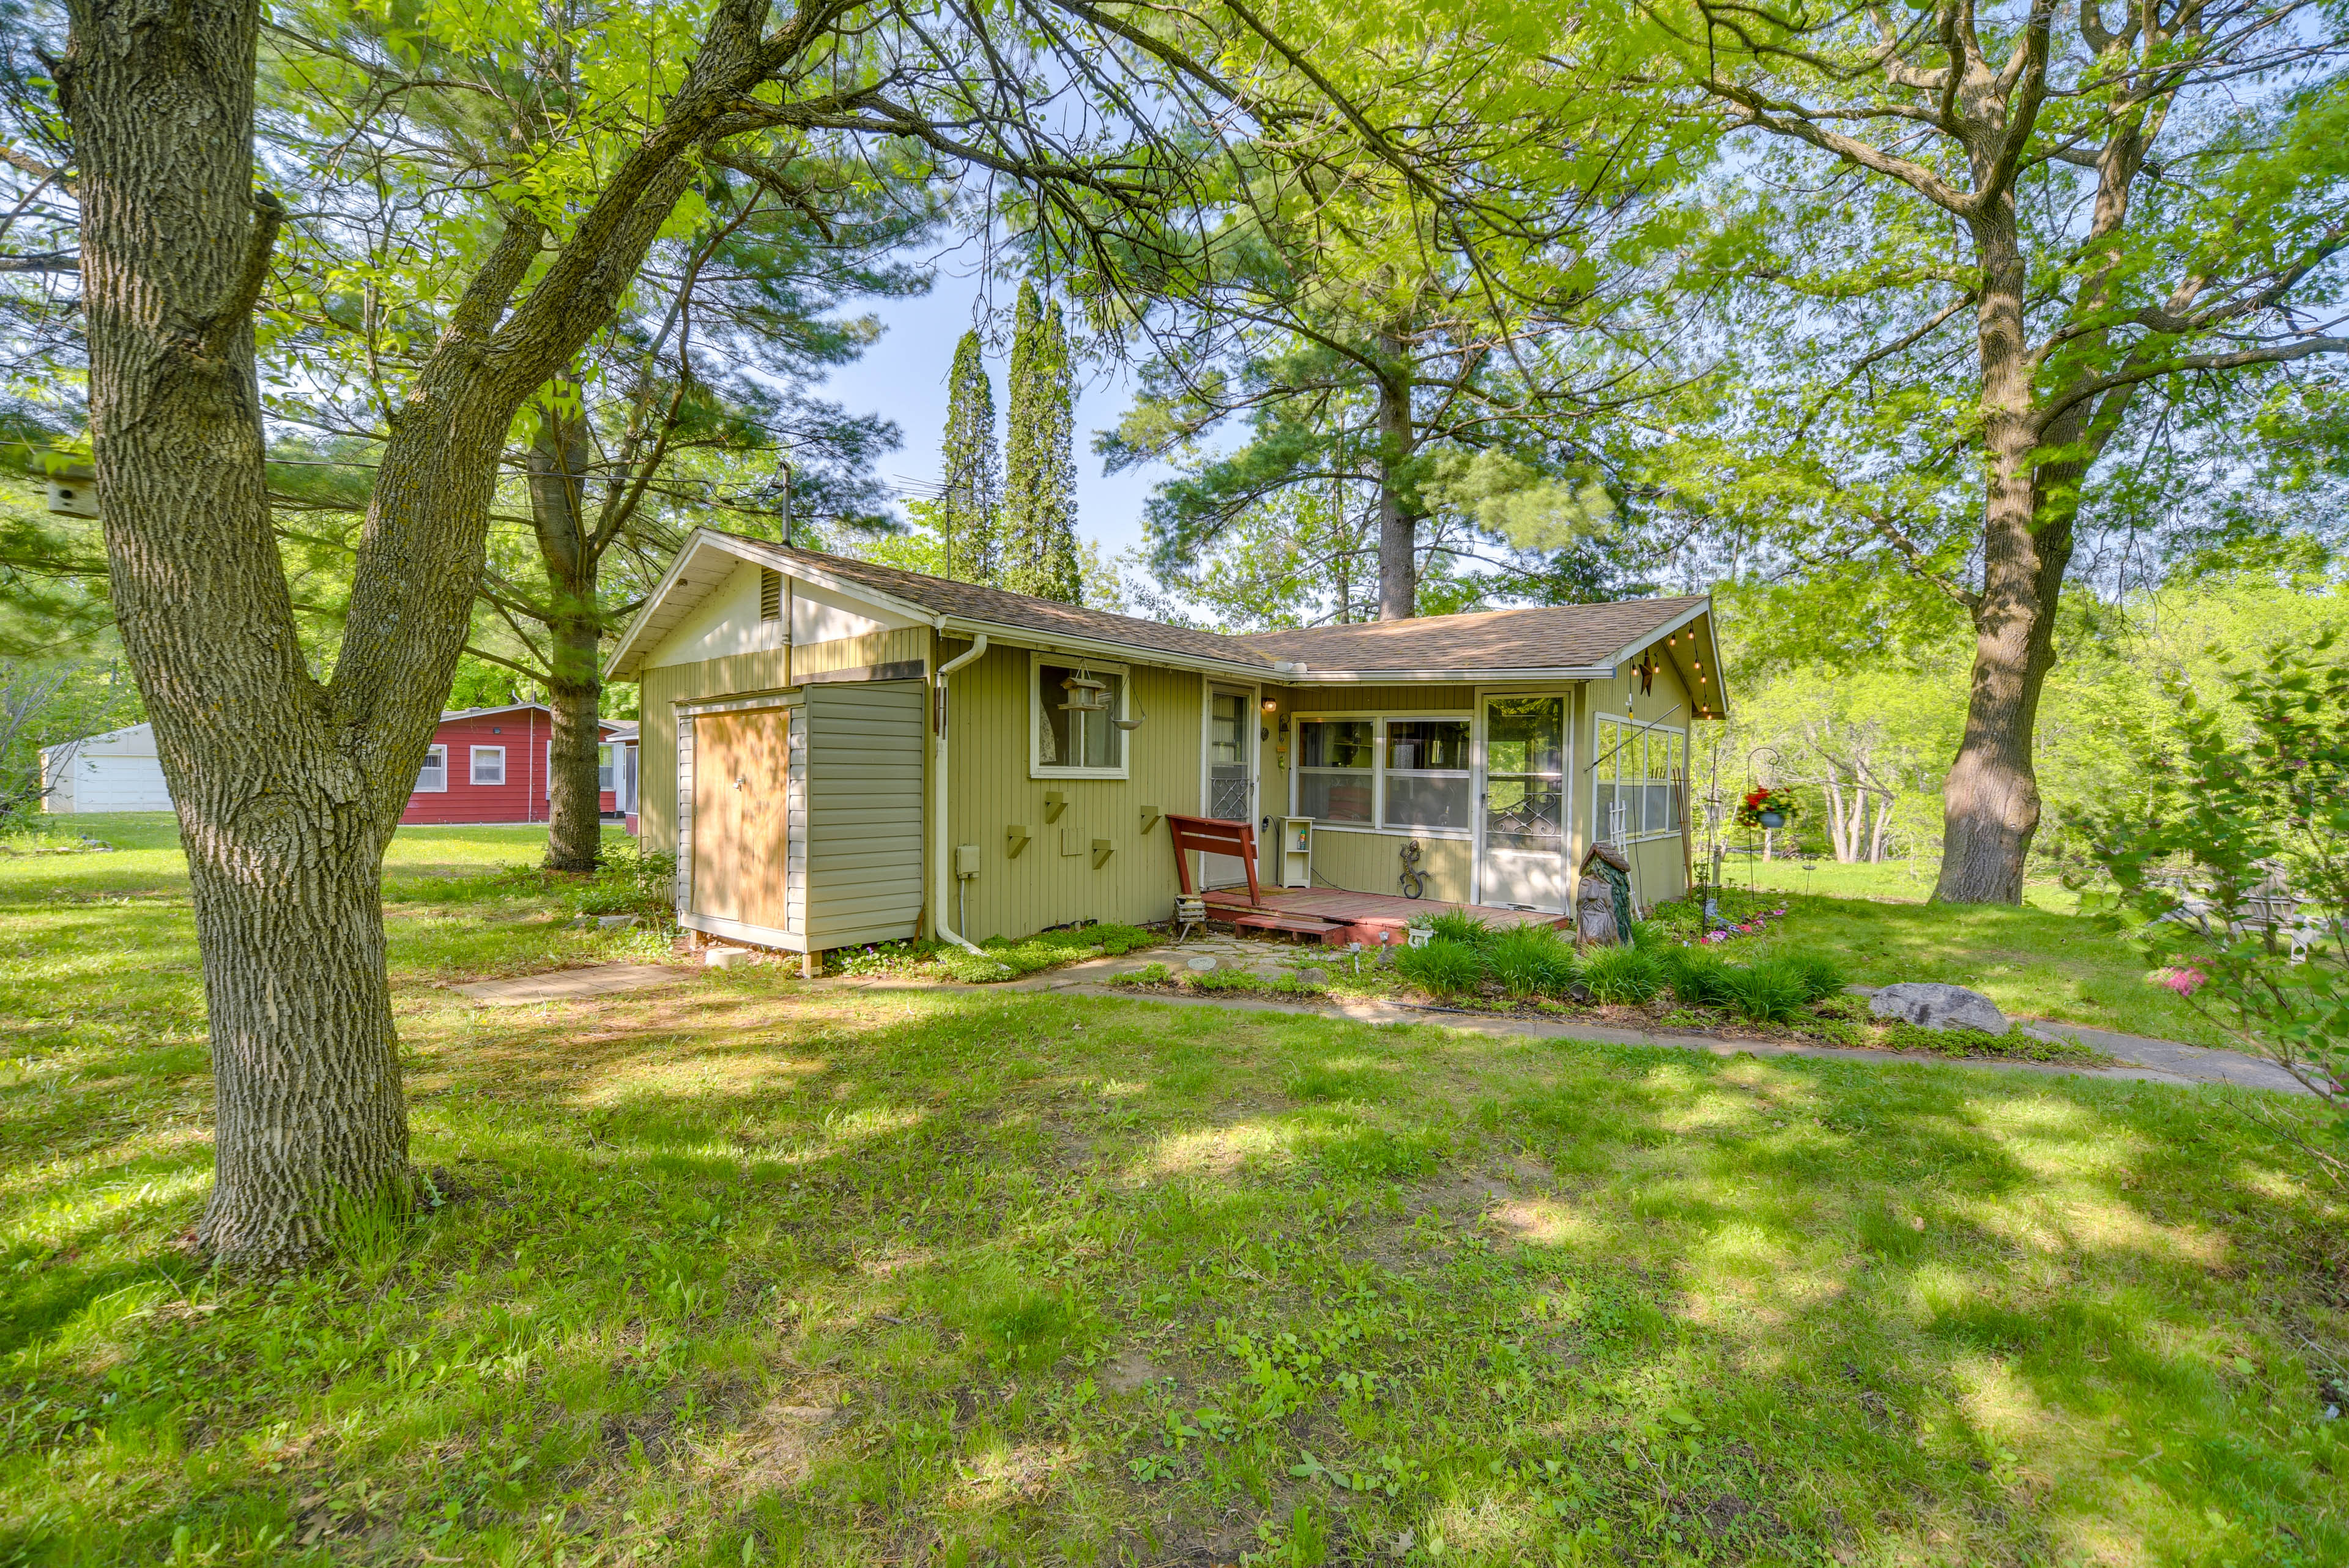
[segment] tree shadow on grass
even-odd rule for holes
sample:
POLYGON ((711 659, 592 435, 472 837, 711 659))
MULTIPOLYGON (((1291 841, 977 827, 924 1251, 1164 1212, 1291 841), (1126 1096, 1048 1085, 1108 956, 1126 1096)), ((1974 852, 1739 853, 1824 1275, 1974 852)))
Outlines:
MULTIPOLYGON (((9 1471, 17 1546, 62 1557, 287 1532, 311 1541, 478 1555, 639 1544, 678 1561, 1226 1561, 1262 1549, 1293 1561, 1941 1560, 2339 1561, 2338 1439, 2317 1423, 2289 1332, 2339 1333, 2341 1305, 2271 1268, 2337 1212, 2200 1094, 1875 1064, 1728 1059, 1050 997, 761 995, 754 988, 497 1019, 451 1011, 417 1017, 419 1158, 452 1163, 478 1195, 425 1221, 388 1272, 233 1288, 210 1314, 167 1305, 71 1339, 16 1379, 16 1407, 53 1455, 9 1471), (92 1501, 71 1476, 144 1476, 118 1500, 92 1501)), ((47 1325, 98 1299, 115 1277, 95 1268, 58 1290, 47 1325)), ((163 1224, 141 1215, 121 1255, 150 1259, 163 1224)), ((110 1222, 93 1211, 67 1241, 92 1249, 110 1222)))

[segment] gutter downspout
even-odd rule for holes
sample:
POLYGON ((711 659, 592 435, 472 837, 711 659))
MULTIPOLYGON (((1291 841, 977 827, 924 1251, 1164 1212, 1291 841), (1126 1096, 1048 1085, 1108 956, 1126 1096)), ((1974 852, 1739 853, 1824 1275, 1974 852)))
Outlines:
POLYGON ((951 836, 948 831, 947 677, 980 657, 990 646, 987 632, 975 632, 973 645, 963 653, 938 666, 935 675, 937 710, 933 755, 934 797, 932 818, 936 835, 936 845, 933 925, 935 935, 978 955, 982 950, 946 923, 947 888, 953 873, 951 836))

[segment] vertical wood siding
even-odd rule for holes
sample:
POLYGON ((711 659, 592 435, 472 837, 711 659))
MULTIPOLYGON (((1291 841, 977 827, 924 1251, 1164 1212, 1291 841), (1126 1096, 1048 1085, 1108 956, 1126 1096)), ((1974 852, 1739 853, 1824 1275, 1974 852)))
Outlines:
MULTIPOLYGON (((1317 885, 1323 883, 1357 892, 1400 895, 1401 850, 1411 836, 1317 831, 1313 839, 1313 863, 1317 885)), ((1473 843, 1465 840, 1421 836, 1422 856, 1415 867, 1426 876, 1425 898, 1432 902, 1466 902, 1470 897, 1473 843)))
MULTIPOLYGON (((949 679, 948 774, 949 819, 942 853, 950 857, 957 843, 978 846, 979 874, 960 886, 968 938, 1027 935, 1043 928, 1087 919, 1133 923, 1168 919, 1178 888, 1169 828, 1163 819, 1143 827, 1141 808, 1194 815, 1201 810, 1205 680, 1195 673, 1131 664, 1131 712, 1146 717, 1140 729, 1126 732, 1129 778, 1123 780, 1030 778, 1030 650, 999 645, 949 679), (1015 857, 1007 851, 1006 827, 1022 826, 1030 838, 1015 857), (1057 819, 1047 821, 1044 794, 1061 791, 1068 804, 1057 819), (1108 840, 1112 850, 1096 868, 1094 839, 1108 840)), ((951 643, 940 652, 942 660, 962 650, 951 643)))
POLYGON ((794 649, 766 649, 699 661, 647 668, 640 680, 640 711, 646 716, 641 731, 640 780, 647 781, 639 803, 639 839, 648 850, 677 850, 678 810, 673 731, 668 722, 674 701, 781 690, 785 682, 787 655, 790 679, 926 659, 930 634, 926 628, 913 628, 808 644, 794 649))
POLYGON ((1350 712, 1384 713, 1391 712, 1443 711, 1473 709, 1476 696, 1474 685, 1424 685, 1306 686, 1284 691, 1287 705, 1298 711, 1310 713, 1350 712))
POLYGON ((810 684, 805 699, 805 934, 811 950, 913 937, 923 910, 924 733, 928 688, 925 681, 810 684))

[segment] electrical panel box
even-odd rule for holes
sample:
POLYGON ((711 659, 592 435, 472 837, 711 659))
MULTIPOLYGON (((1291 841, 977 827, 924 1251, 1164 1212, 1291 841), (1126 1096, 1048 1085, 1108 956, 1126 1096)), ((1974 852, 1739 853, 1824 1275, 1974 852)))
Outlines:
POLYGON ((1309 817, 1289 816, 1280 819, 1280 885, 1287 888, 1308 888, 1310 883, 1312 821, 1309 817))
POLYGON ((969 844, 960 844, 955 847, 954 870, 957 877, 967 879, 976 877, 979 872, 979 846, 969 844))

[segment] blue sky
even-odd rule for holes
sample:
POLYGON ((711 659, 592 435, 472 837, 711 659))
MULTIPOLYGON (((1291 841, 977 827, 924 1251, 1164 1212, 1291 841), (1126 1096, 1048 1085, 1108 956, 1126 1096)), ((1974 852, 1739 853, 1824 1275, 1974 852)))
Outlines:
MULTIPOLYGON (((982 318, 982 296, 990 292, 1007 316, 1017 285, 988 284, 976 273, 975 252, 965 251, 942 257, 935 287, 924 297, 863 302, 886 327, 880 340, 859 361, 833 372, 824 391, 854 412, 880 412, 899 425, 904 444, 875 465, 883 477, 934 484, 941 474, 939 441, 946 417, 947 375, 957 340, 982 318)), ((1095 431, 1113 426, 1127 406, 1130 380, 1120 367, 1081 367, 1076 421, 1078 531, 1112 556, 1141 540, 1141 508, 1155 483, 1170 472, 1162 466, 1105 477, 1091 446, 1095 431)), ((1007 400, 1004 360, 990 351, 988 368, 994 382, 1000 435, 1007 400)))

